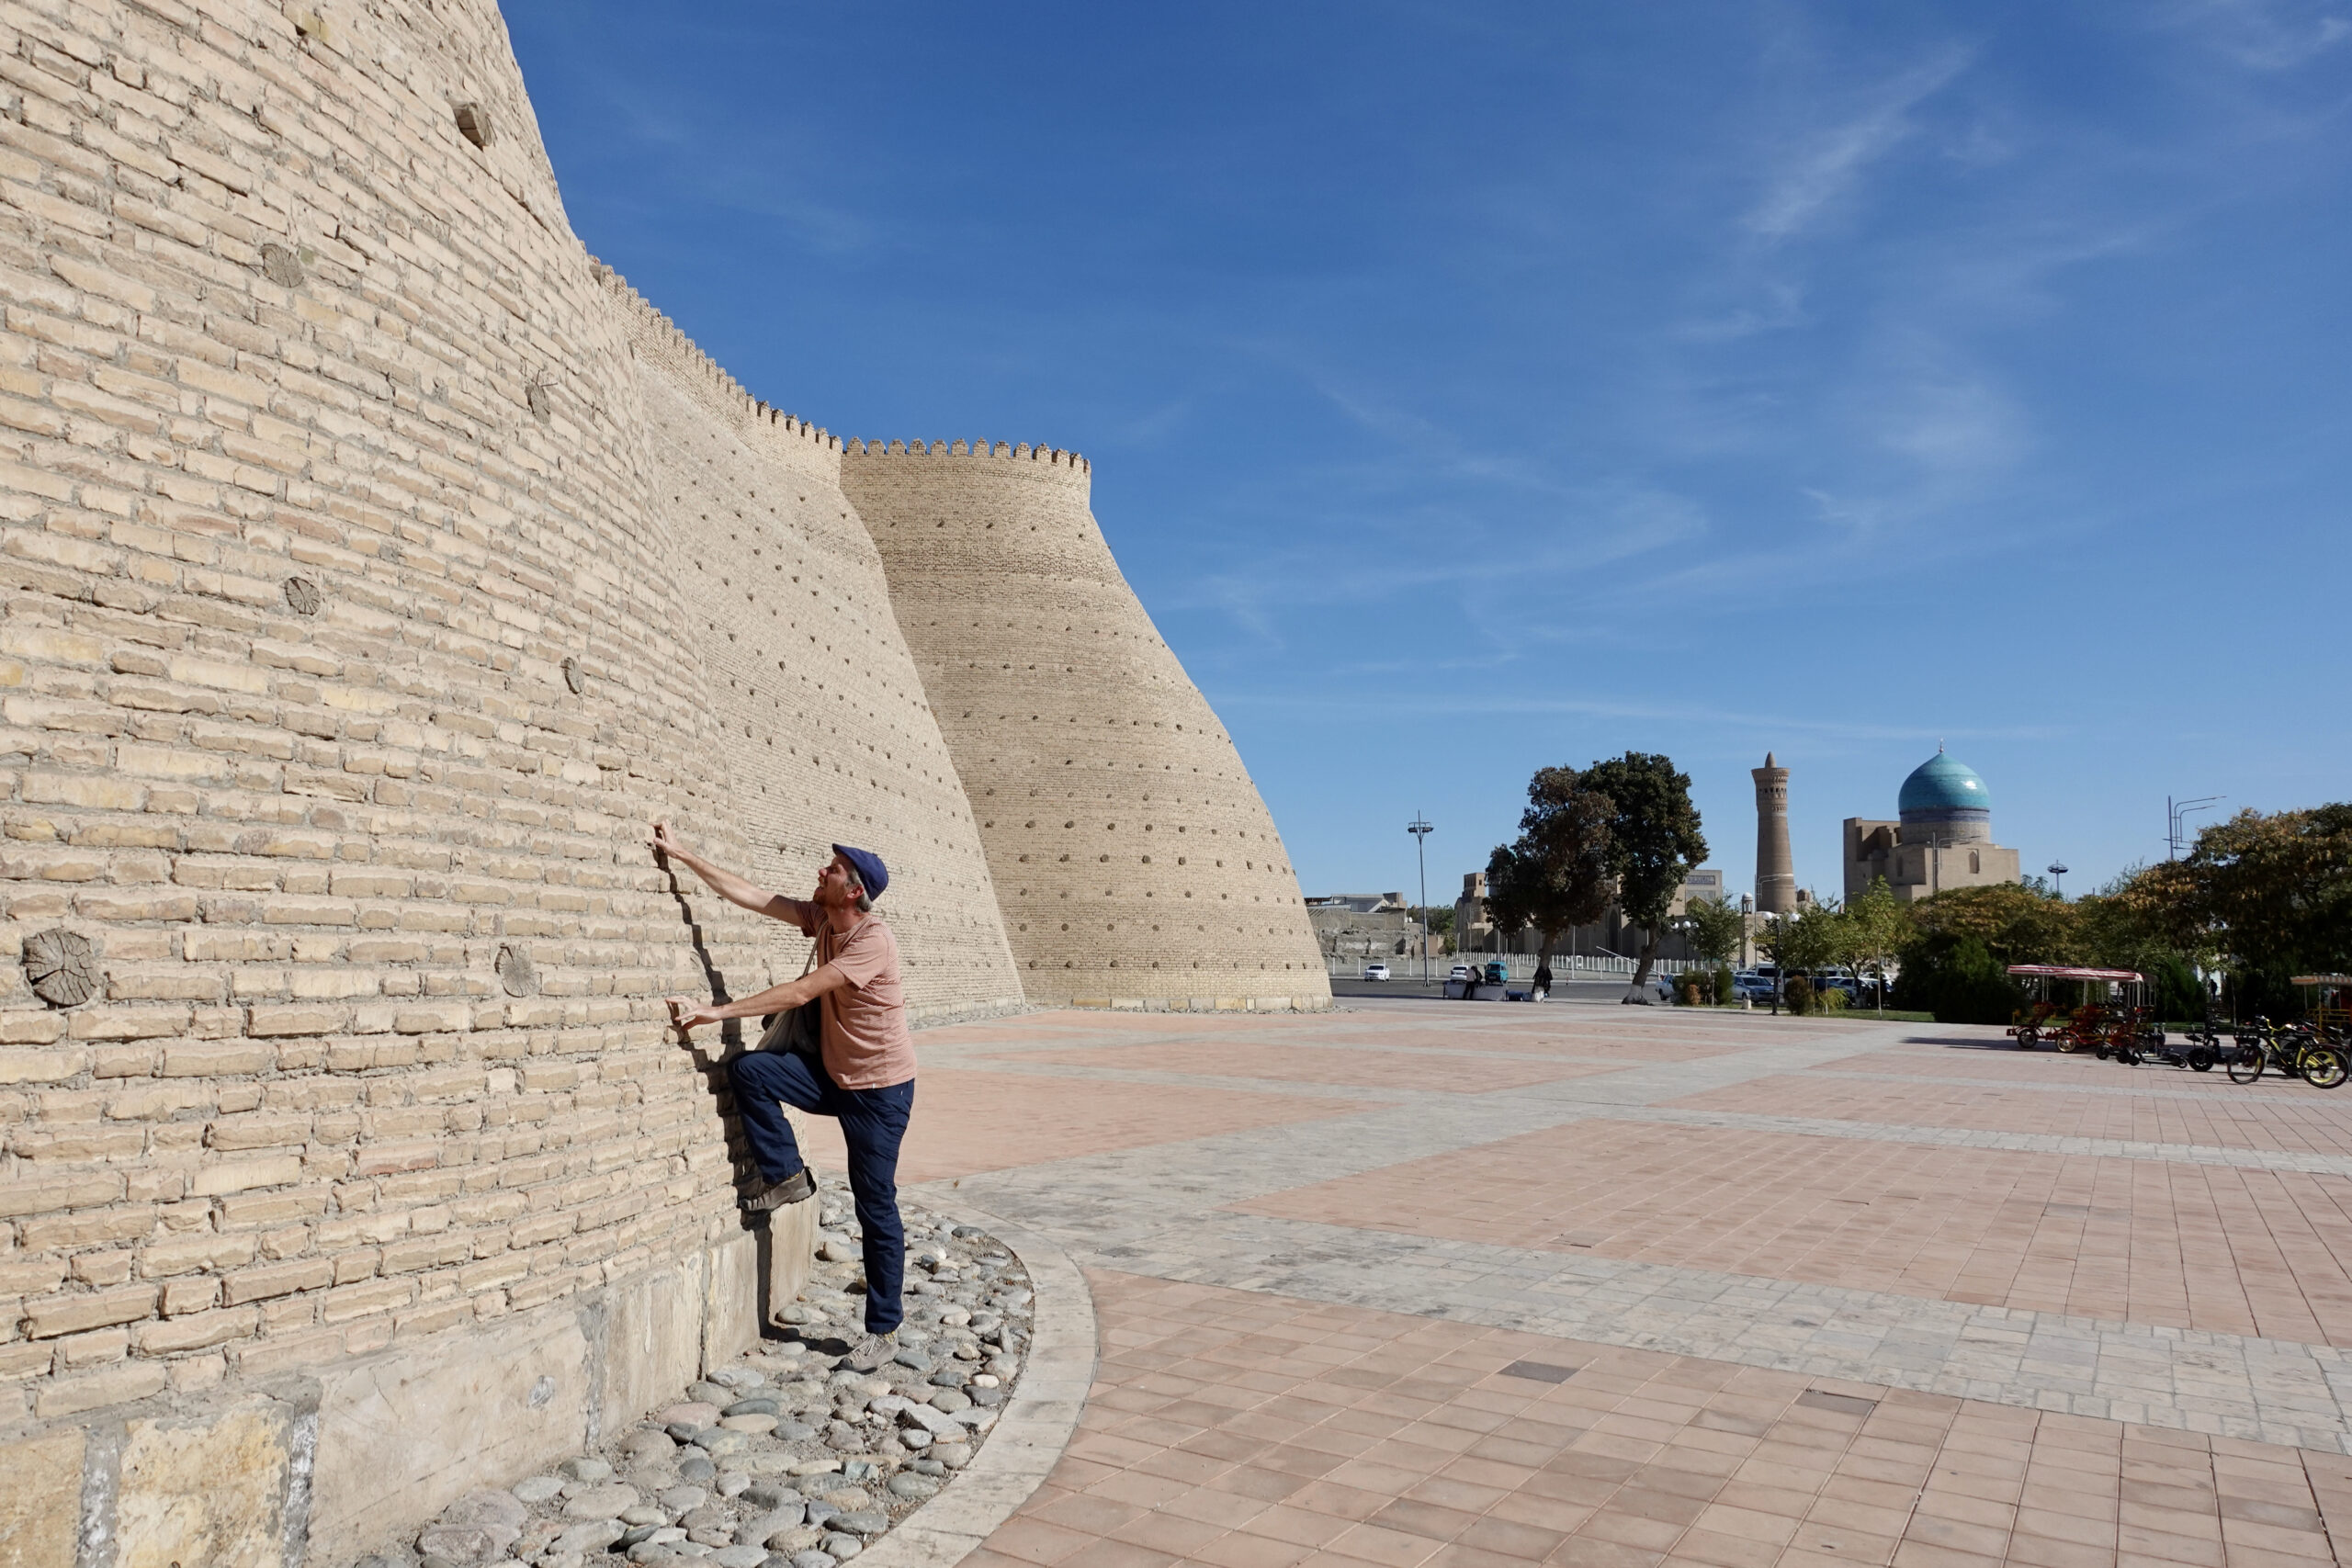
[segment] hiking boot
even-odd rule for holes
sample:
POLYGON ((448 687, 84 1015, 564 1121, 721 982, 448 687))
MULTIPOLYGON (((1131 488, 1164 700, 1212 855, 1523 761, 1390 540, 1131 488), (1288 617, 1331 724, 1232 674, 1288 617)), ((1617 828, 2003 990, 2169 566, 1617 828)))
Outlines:
POLYGON ((899 1348, 894 1332, 889 1334, 865 1334, 843 1357, 840 1364, 854 1372, 869 1373, 876 1371, 894 1358, 899 1348))
POLYGON ((781 1181, 774 1182, 759 1179, 749 1193, 741 1198, 741 1207, 749 1212, 766 1212, 807 1200, 815 1193, 815 1184, 810 1171, 805 1167, 781 1181))

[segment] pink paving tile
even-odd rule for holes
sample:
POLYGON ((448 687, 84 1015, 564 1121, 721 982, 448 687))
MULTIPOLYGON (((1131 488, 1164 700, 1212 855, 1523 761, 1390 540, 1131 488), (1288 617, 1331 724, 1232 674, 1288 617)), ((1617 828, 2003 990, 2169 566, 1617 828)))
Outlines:
POLYGON ((1430 1092, 1479 1093, 1611 1071, 1610 1066, 1578 1062, 1545 1061, 1532 1055, 1507 1059, 1463 1055, 1445 1056, 1369 1048, 1351 1050, 1291 1047, 1251 1043, 1216 1041, 1094 1047, 1064 1051, 1031 1052, 983 1060, 1271 1079, 1290 1082, 1419 1089, 1430 1092))
POLYGON ((2319 1175, 1623 1122, 1580 1122, 1235 1204, 1241 1212, 1518 1247, 1532 1247, 1928 1297, 2320 1343, 2352 1345, 2352 1179, 2319 1175))
MULTIPOLYGON (((1008 1075, 962 1068, 919 1068, 915 1104, 899 1169, 901 1182, 917 1182, 1237 1131, 1352 1114, 1377 1108, 1374 1102, 1208 1089, 1132 1085, 1008 1075)), ((840 1170, 844 1156, 837 1124, 826 1118, 811 1118, 808 1154, 821 1168, 840 1170)))
POLYGON ((2056 1568, 2149 1560, 2246 1568, 2332 1562, 2326 1522, 2352 1497, 2352 1461, 1845 1382, 1823 1387, 1862 1407, 1800 1404, 1815 1382, 1802 1376, 1465 1325, 1098 1271, 1091 1275, 1105 1348, 1078 1438, 1038 1494, 986 1544, 980 1568, 1070 1563, 1088 1568, 1152 1568, 1182 1562, 1224 1568, 1508 1567, 1536 1563, 1678 1562, 1736 1568, 1809 1564, 2018 1562, 2056 1568), (1232 1365, 1245 1360, 1268 1378, 1249 1408, 1313 1436, 1411 1386, 1436 1409, 1503 1416, 1528 1462, 1505 1467, 1390 1439, 1376 1490, 1265 1472, 1250 1461, 1204 1461, 1192 1445, 1224 1429, 1232 1365), (2140 1521, 2020 1506, 2010 1498, 2075 1495, 2101 1467, 2160 1483, 2140 1521), (1652 1433, 1645 1460, 1594 1452, 1586 1440, 1609 1425, 1652 1433), (1577 1369, 1564 1383, 1511 1377, 1501 1369, 1524 1359, 1577 1369), (1869 1478, 1892 1460, 1915 1455, 1904 1483, 1869 1478), (1689 1467, 1729 1444, 1718 1472, 1689 1467))

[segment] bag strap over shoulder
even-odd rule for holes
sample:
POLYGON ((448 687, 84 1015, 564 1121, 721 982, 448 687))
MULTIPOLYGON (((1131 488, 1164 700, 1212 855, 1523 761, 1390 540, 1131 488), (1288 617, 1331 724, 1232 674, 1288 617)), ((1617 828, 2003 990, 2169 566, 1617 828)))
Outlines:
MULTIPOLYGON (((773 1016, 753 1050, 792 1049, 789 1036, 797 1018, 808 1005, 821 1005, 822 998, 801 1007, 786 1009, 773 1016)), ((812 937, 808 953, 799 977, 806 977, 815 968, 818 947, 817 939, 812 937)))

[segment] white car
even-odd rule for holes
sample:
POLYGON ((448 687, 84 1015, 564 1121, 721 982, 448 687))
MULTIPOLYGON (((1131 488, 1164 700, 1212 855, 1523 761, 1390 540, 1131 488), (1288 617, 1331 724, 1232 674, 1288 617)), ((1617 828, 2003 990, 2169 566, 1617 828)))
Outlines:
POLYGON ((1465 964, 1456 964, 1452 968, 1448 978, 1453 981, 1468 981, 1475 978, 1470 966, 1465 964))
POLYGON ((1390 966, 1383 963, 1371 963, 1366 965, 1362 977, 1366 981, 1374 981, 1385 982, 1391 979, 1390 966))

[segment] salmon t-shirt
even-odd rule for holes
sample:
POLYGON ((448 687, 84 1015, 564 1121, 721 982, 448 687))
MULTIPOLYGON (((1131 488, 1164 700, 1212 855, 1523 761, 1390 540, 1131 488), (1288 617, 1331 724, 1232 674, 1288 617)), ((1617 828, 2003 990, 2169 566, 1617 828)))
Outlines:
POLYGON ((849 983, 823 994, 822 1057, 827 1073, 839 1087, 849 1089, 872 1089, 899 1085, 916 1077, 916 1058, 907 1021, 898 948, 893 932, 882 919, 869 914, 847 934, 838 934, 820 917, 817 921, 817 964, 834 966, 849 983))

